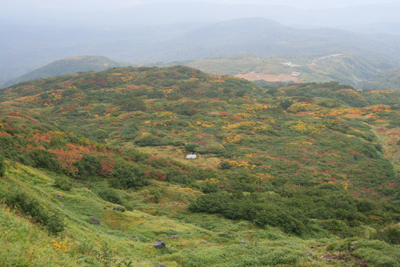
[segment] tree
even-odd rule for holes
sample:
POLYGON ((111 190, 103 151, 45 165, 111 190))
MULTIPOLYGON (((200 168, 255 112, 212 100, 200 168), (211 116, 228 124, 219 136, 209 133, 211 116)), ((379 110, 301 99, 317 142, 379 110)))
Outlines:
POLYGON ((0 177, 3 177, 5 175, 6 169, 6 164, 3 156, 0 156, 0 177))
POLYGON ((195 149, 199 147, 199 145, 195 143, 189 143, 187 144, 186 144, 184 148, 188 151, 190 152, 194 152, 197 150, 195 149))
POLYGON ((86 178, 94 176, 98 176, 101 174, 102 168, 101 159, 89 154, 84 154, 81 160, 75 162, 74 165, 78 170, 78 176, 81 178, 86 178))
POLYGON ((120 109, 127 111, 142 111, 146 110, 146 105, 144 101, 140 98, 134 97, 130 97, 132 98, 128 98, 117 101, 115 104, 123 107, 120 109))
POLYGON ((284 110, 287 110, 293 103, 293 102, 289 100, 284 100, 286 101, 282 101, 281 100, 280 105, 284 110))

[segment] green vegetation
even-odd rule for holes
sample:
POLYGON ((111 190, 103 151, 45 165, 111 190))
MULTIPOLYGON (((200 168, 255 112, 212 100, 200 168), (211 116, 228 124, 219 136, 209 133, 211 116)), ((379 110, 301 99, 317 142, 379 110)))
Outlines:
POLYGON ((169 266, 317 266, 343 266, 344 261, 348 264, 367 264, 371 266, 398 266, 399 259, 400 181, 396 157, 399 152, 398 135, 400 98, 397 91, 357 91, 352 87, 335 82, 294 84, 279 87, 261 86, 242 79, 226 76, 209 75, 188 67, 177 66, 166 68, 129 68, 112 69, 98 73, 90 72, 27 82, 0 91, 0 139, 1 155, 0 232, 0 245, 12 247, 7 253, 0 251, 0 266, 35 266, 60 264, 66 266, 153 266, 160 263, 169 266), (167 243, 167 249, 155 249, 152 244, 160 238, 167 243), (187 153, 196 153, 199 159, 185 160, 187 153), (28 241, 20 236, 32 236, 28 241), (27 246, 41 249, 27 250, 27 246))
POLYGON ((400 90, 400 70, 396 69, 396 70, 383 71, 378 73, 367 80, 362 82, 360 85, 360 88, 366 88, 376 90, 388 90, 386 89, 395 90, 400 90))
POLYGON ((211 74, 239 76, 256 82, 260 84, 269 84, 276 85, 281 82, 285 83, 296 82, 324 82, 335 81, 360 88, 381 89, 395 89, 399 88, 397 71, 391 70, 399 67, 398 63, 380 56, 369 55, 368 57, 359 54, 349 53, 340 53, 326 54, 323 56, 298 56, 294 57, 272 56, 264 57, 250 53, 244 52, 228 55, 220 55, 188 62, 182 62, 182 64, 198 69, 211 74), (291 72, 298 72, 301 74, 297 77, 291 77, 291 72), (285 65, 284 63, 291 64, 293 65, 285 65))

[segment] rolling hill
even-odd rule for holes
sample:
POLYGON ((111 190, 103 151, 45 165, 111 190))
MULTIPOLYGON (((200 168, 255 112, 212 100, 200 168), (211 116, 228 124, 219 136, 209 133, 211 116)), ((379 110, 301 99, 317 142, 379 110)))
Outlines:
POLYGON ((400 209, 398 149, 400 97, 398 91, 357 91, 350 86, 334 82, 293 84, 280 87, 263 86, 232 76, 210 75, 184 65, 164 68, 135 67, 114 68, 99 72, 85 72, 23 82, 0 91, 0 154, 0 181, 2 188, 0 195, 0 244, 8 247, 8 251, 0 250, 0 266, 33 266, 62 264, 68 266, 154 266, 159 263, 168 266, 340 266, 344 264, 376 266, 397 266, 400 259, 398 252, 400 209), (168 247, 158 249, 153 246, 158 239, 164 240, 168 247), (199 156, 194 160, 185 159, 190 152, 199 156))
POLYGON ((101 56, 81 56, 77 57, 74 57, 62 59, 48 64, 38 69, 32 71, 14 79, 9 80, 1 85, 4 87, 8 87, 15 84, 26 81, 33 80, 41 78, 46 78, 60 75, 64 75, 78 72, 95 71, 101 71, 109 68, 116 67, 120 67, 126 65, 125 63, 121 63, 117 62, 105 57, 101 56))

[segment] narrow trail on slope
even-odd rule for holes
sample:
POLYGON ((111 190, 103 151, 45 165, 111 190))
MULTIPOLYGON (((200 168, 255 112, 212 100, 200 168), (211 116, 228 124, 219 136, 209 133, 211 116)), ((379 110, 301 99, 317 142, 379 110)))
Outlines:
POLYGON ((400 156, 400 152, 391 162, 393 164, 400 156))

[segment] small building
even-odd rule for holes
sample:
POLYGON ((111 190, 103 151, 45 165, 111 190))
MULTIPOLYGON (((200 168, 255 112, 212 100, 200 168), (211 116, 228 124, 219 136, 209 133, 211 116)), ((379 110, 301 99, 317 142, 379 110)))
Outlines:
POLYGON ((186 159, 196 159, 197 157, 197 155, 195 154, 188 154, 186 157, 186 159))
POLYGON ((292 72, 291 76, 296 77, 297 77, 302 73, 298 72, 292 72))

